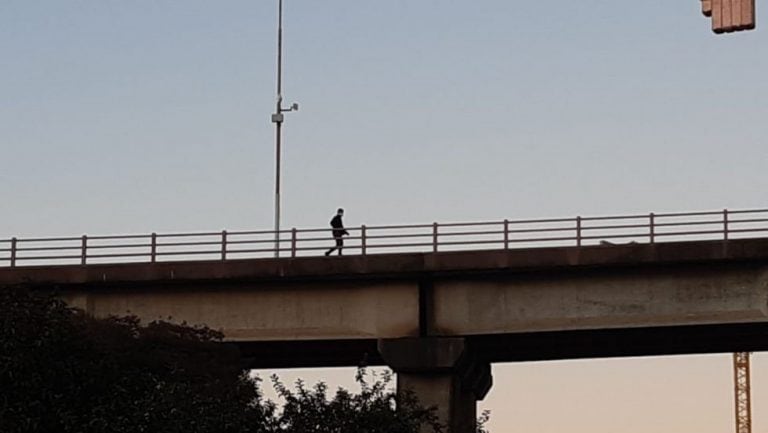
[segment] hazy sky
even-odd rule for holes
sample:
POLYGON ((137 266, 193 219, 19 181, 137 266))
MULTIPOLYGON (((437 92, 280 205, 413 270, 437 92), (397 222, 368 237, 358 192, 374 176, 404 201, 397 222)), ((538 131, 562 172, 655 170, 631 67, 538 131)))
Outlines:
MULTIPOLYGON (((284 164, 284 227, 324 226, 336 207, 347 208, 346 224, 399 223, 765 207, 768 118, 768 37, 762 30, 725 36, 713 36, 696 0, 599 1, 419 0, 285 0, 285 91, 287 102, 300 101, 301 111, 286 115, 284 164)), ((274 129, 268 118, 274 108, 276 0, 0 0, 0 222, 0 237, 271 228, 273 211, 274 129)), ((720 433, 733 431, 730 356, 721 356, 525 364, 494 367, 496 385, 482 406, 493 410, 491 426, 495 432, 720 433)), ((768 404, 763 379, 768 361, 755 358, 755 432, 767 431, 760 410, 768 404)), ((346 382, 350 372, 300 373, 346 382)))

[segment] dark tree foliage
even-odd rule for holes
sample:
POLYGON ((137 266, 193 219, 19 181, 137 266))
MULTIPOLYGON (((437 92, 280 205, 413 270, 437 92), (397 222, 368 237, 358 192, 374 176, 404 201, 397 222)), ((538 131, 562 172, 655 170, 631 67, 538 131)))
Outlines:
POLYGON ((272 416, 269 405, 263 404, 258 389, 239 368, 237 353, 217 341, 221 336, 212 331, 156 322, 141 328, 136 318, 96 320, 69 308, 56 298, 36 296, 23 288, 5 288, 0 291, 0 431, 5 433, 26 432, 180 432, 264 432, 264 420, 272 416))
POLYGON ((366 370, 359 369, 356 378, 361 390, 359 394, 353 394, 344 389, 338 389, 333 398, 329 398, 327 385, 321 382, 308 389, 302 381, 297 382, 294 390, 288 389, 276 375, 272 377, 273 384, 279 395, 284 401, 283 411, 279 419, 279 430, 294 433, 401 433, 418 432, 421 424, 430 425, 437 433, 443 430, 436 421, 434 411, 421 408, 411 394, 399 399, 391 389, 392 375, 385 372, 381 379, 369 384, 366 377, 366 370), (396 406, 401 410, 395 411, 396 406))
MULTIPOLYGON (((399 399, 391 389, 392 377, 388 373, 369 384, 365 369, 358 372, 359 394, 340 389, 330 398, 323 382, 309 389, 300 381, 292 391, 273 377, 274 387, 285 403, 280 411, 273 402, 264 399, 259 389, 259 380, 250 378, 240 367, 237 348, 221 343, 221 334, 214 331, 158 322, 141 327, 135 318, 94 319, 67 306, 53 296, 35 294, 22 287, 0 288, 0 432, 11 433, 183 432, 250 433, 417 433, 422 424, 441 430, 435 422, 433 411, 422 409, 411 395, 399 399)), ((479 422, 478 433, 484 433, 485 413, 479 422)))
MULTIPOLYGON (((398 396, 393 389, 393 374, 387 371, 378 376, 362 368, 357 371, 356 380, 360 388, 360 393, 352 393, 340 387, 331 397, 326 383, 320 382, 309 388, 301 379, 295 383, 294 389, 290 389, 280 381, 279 377, 272 376, 273 386, 282 400, 282 413, 276 419, 278 431, 289 433, 418 433, 421 426, 426 426, 436 433, 445 432, 445 428, 437 422, 434 410, 421 407, 413 394, 398 396)), ((477 421, 476 433, 489 433, 485 426, 489 418, 489 411, 484 411, 477 421)))

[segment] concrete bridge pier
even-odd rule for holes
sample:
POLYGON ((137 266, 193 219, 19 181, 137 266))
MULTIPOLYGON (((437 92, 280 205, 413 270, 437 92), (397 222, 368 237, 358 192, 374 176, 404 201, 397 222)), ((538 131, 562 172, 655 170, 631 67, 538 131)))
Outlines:
MULTIPOLYGON (((477 359, 463 338, 404 338, 379 340, 378 349, 383 359, 397 374, 397 393, 413 392, 423 407, 435 407, 439 422, 446 427, 446 433, 474 433, 477 414, 476 406, 478 401, 483 399, 492 385, 490 364, 477 359)), ((423 427, 422 433, 431 433, 431 428, 423 427)))

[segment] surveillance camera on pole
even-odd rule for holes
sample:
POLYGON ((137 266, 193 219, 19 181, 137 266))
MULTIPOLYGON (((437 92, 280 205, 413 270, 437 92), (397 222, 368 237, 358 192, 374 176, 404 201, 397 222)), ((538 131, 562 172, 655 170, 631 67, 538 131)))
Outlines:
POLYGON ((280 104, 278 104, 277 112, 271 115, 271 121, 274 123, 282 123, 284 120, 284 116, 282 113, 294 111, 299 111, 299 104, 295 102, 289 107, 287 108, 280 107, 280 104))

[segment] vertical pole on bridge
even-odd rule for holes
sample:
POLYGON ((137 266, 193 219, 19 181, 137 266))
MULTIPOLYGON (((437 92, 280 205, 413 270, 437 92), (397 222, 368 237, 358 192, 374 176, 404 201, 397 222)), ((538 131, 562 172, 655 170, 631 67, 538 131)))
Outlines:
POLYGON ((729 238, 729 227, 728 210, 724 208, 723 213, 723 222, 724 236, 724 240, 728 240, 729 238))
POLYGON ((281 208, 281 169, 282 125, 284 118, 283 112, 297 111, 299 107, 297 103, 293 103, 290 107, 286 108, 282 107, 282 102, 283 98, 282 91, 282 34, 283 0, 278 0, 278 17, 277 40, 277 64, 276 109, 271 118, 272 122, 275 123, 275 212, 274 222, 275 226, 274 234, 275 238, 274 250, 275 258, 279 258, 280 252, 281 232, 280 228, 281 208))
POLYGON ((221 231, 221 260, 224 261, 227 259, 227 247, 228 235, 226 230, 221 231))
POLYGON ((281 181, 280 177, 281 167, 281 139, 282 135, 281 131, 282 123, 282 73, 282 22, 283 0, 278 0, 278 23, 277 46, 277 90, 276 111, 272 118, 275 125, 275 152, 276 158, 275 181, 275 210, 274 223, 275 237, 274 250, 275 258, 278 258, 280 253, 280 213, 281 209, 280 191, 281 181))
POLYGON ((291 257, 294 258, 296 257, 297 249, 297 230, 296 228, 292 228, 291 233, 291 257))
POLYGON ((655 215, 652 211, 649 215, 649 231, 650 243, 653 244, 655 243, 655 215))
POLYGON ((503 223, 504 223, 504 249, 507 250, 509 249, 509 220, 505 219, 503 223))
POLYGON ((582 246, 582 219, 580 216, 576 216, 576 234, 577 246, 582 246))
POLYGON ((151 263, 155 263, 156 261, 157 245, 157 234, 153 232, 151 235, 151 246, 150 257, 151 263))
POLYGON ((11 267, 15 267, 16 265, 17 251, 17 245, 18 241, 16 237, 11 238, 11 248, 10 265, 11 267))
POLYGON ((367 253, 367 240, 366 225, 362 225, 361 228, 361 252, 364 257, 367 253))
POLYGON ((433 252, 437 252, 438 250, 438 224, 437 222, 433 222, 433 252))
POLYGON ((82 237, 81 244, 81 265, 85 265, 87 261, 87 235, 83 235, 82 237))

